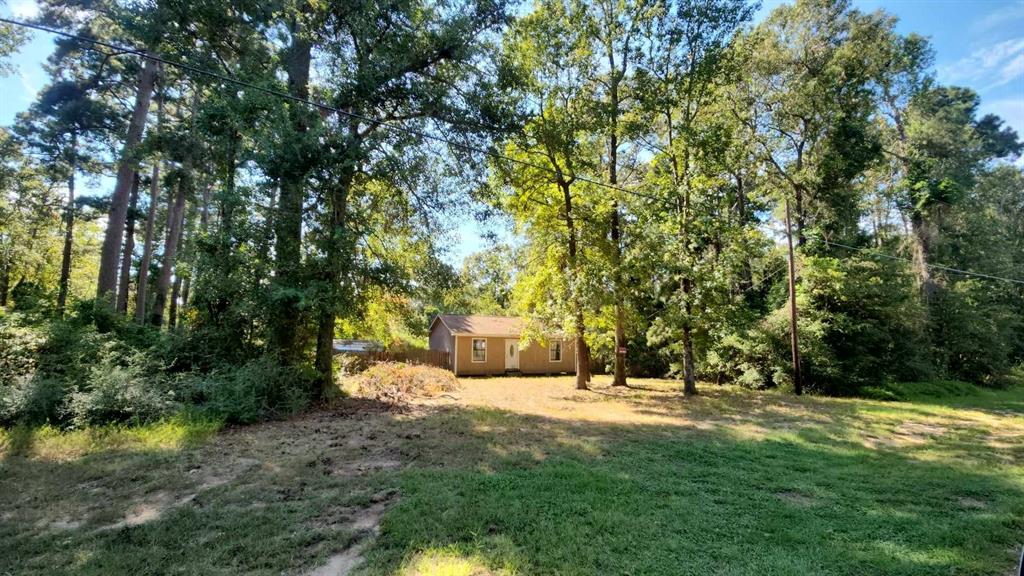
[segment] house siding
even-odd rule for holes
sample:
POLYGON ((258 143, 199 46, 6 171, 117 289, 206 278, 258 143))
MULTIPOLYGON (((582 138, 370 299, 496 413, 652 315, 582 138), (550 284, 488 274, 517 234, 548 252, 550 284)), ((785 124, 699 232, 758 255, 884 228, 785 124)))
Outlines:
POLYGON ((452 342, 451 335, 447 328, 439 322, 435 324, 435 325, 429 336, 429 350, 448 351, 449 353, 452 349, 452 342))
POLYGON ((538 342, 532 342, 525 348, 520 350, 520 371, 525 374, 539 374, 569 372, 575 373, 575 360, 573 342, 566 340, 562 340, 562 356, 560 362, 550 362, 549 357, 549 347, 542 345, 538 342))
POLYGON ((480 375, 501 374, 505 373, 504 338, 492 337, 484 337, 487 342, 487 352, 485 362, 472 362, 471 354, 472 340, 480 337, 468 336, 455 336, 458 341, 456 346, 457 350, 456 358, 458 375, 480 375))
MULTIPOLYGON (((503 337, 484 337, 487 342, 487 356, 485 362, 471 362, 471 353, 473 336, 455 336, 458 340, 457 352, 454 356, 458 367, 458 375, 499 375, 505 373, 505 352, 504 347, 507 339, 503 337)), ((531 342, 526 348, 520 348, 519 369, 522 374, 545 374, 550 373, 575 372, 575 361, 572 343, 564 340, 561 362, 550 362, 548 348, 537 342, 531 342)))

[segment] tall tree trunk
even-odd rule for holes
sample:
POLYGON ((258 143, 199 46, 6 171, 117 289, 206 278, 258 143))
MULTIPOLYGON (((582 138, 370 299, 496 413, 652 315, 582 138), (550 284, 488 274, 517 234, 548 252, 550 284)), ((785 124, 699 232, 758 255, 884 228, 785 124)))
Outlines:
MULTIPOLYGON (((692 306, 688 300, 685 305, 685 310, 687 318, 682 327, 681 342, 683 349, 684 361, 683 365, 684 371, 684 395, 691 396, 697 394, 695 364, 693 345, 692 328, 689 319, 692 313, 692 306)), ((689 293, 691 289, 689 280, 684 280, 684 293, 689 293)))
POLYGON ((560 182, 559 185, 563 193, 565 216, 568 240, 568 250, 569 298, 573 308, 574 324, 573 331, 575 343, 576 369, 576 388, 580 390, 587 390, 590 379, 590 351, 585 339, 585 328, 583 310, 583 306, 579 292, 578 243, 569 182, 560 182))
POLYGON ((173 202, 169 202, 167 226, 167 231, 160 275, 158 279, 153 308, 150 317, 150 323, 158 327, 162 324, 178 248, 178 242, 183 223, 186 188, 183 178, 178 178, 175 187, 175 196, 173 202))
MULTIPOLYGON (((679 204, 680 216, 680 238, 685 260, 680 288, 683 298, 683 306, 684 316, 681 334, 681 341, 683 353, 684 396, 697 395, 695 361, 693 342, 693 281, 689 275, 693 272, 689 268, 690 260, 689 217, 691 213, 691 200, 692 180, 690 179, 691 155, 689 145, 684 150, 682 172, 677 172, 676 185, 682 185, 683 191, 682 198, 679 204)), ((690 126, 689 118, 684 125, 690 126)))
POLYGON ((931 273, 930 264, 934 232, 934 225, 916 208, 911 215, 911 229, 913 236, 912 260, 918 276, 922 296, 927 305, 931 305, 938 293, 938 286, 931 273))
POLYGON ((172 287, 168 308, 168 325, 169 329, 176 329, 183 282, 183 270, 189 267, 186 261, 187 255, 185 241, 186 239, 185 234, 187 219, 183 209, 182 220, 177 241, 177 252, 180 256, 176 259, 174 269, 174 281, 172 287))
POLYGON ((146 317, 149 272, 152 260, 155 229, 156 210, 159 200, 159 186, 160 172, 159 161, 155 161, 152 168, 148 211, 145 232, 143 251, 140 262, 137 283, 135 309, 135 318, 137 322, 142 323, 146 317))
MULTIPOLYGON (((159 200, 160 178, 160 158, 154 158, 151 174, 149 202, 143 250, 140 263, 137 283, 135 309, 135 320, 140 324, 145 322, 147 307, 149 273, 152 259, 155 230, 156 210, 159 200)), ((157 106, 158 110, 156 130, 158 135, 162 128, 164 117, 164 103, 163 90, 161 89, 157 97, 157 106)))
MULTIPOLYGON (((67 204, 65 218, 66 223, 57 302, 58 315, 64 316, 69 289, 74 233, 75 207, 76 162, 72 161, 67 183, 68 189, 67 204)), ((72 139, 72 154, 77 158, 76 139, 72 139)))
POLYGON ((142 138, 155 81, 157 66, 155 61, 147 59, 140 74, 134 107, 119 162, 116 184, 112 195, 106 230, 101 250, 97 287, 97 299, 113 310, 117 287, 119 258, 121 251, 130 190, 135 172, 138 166, 137 149, 142 138))
POLYGON ((121 265, 116 310, 126 314, 127 310, 132 260, 134 249, 134 244, 136 213, 138 201, 140 178, 139 173, 135 172, 130 196, 129 209, 126 225, 124 247, 121 265))
MULTIPOLYGON (((299 106, 291 106, 290 111, 293 135, 298 153, 280 179, 280 190, 274 224, 275 241, 275 282, 281 296, 274 302, 269 343, 272 352, 276 352, 285 364, 295 363, 301 353, 301 347, 298 342, 298 331, 300 316, 298 291, 300 287, 302 225, 304 191, 307 174, 304 137, 309 128, 305 111, 299 106)), ((304 99, 308 97, 308 87, 311 59, 311 44, 297 20, 291 25, 291 44, 286 55, 289 95, 304 99)))
POLYGON ((180 293, 180 297, 181 305, 182 309, 186 308, 189 304, 189 300, 191 289, 191 275, 184 277, 181 288, 180 293))
POLYGON ((319 313, 315 364, 320 380, 319 395, 325 395, 334 387, 333 341, 337 310, 340 299, 341 284, 344 279, 347 258, 350 254, 349 237, 347 230, 347 216, 348 198, 354 174, 347 169, 339 181, 332 189, 329 198, 329 235, 326 248, 325 282, 327 297, 320 307, 319 313))
POLYGON ((182 278, 180 274, 175 274, 174 281, 172 287, 168 313, 168 329, 172 330, 176 328, 178 315, 178 300, 179 300, 182 288, 182 278))
POLYGON ((625 334, 625 311, 622 284, 621 264, 622 258, 621 236, 619 212, 619 202, 616 201, 613 206, 611 233, 614 257, 613 262, 613 279, 615 326, 615 345, 613 386, 627 386, 626 371, 626 364, 627 344, 625 334))
MULTIPOLYGON (((736 215, 740 229, 746 226, 748 221, 747 206, 748 203, 746 195, 745 181, 741 170, 737 170, 733 175, 736 185, 736 215)), ((744 259, 739 285, 739 292, 744 293, 751 289, 753 285, 753 272, 750 259, 744 259)))
POLYGON ((9 289, 10 285, 10 263, 9 258, 5 257, 1 263, 0 261, 0 307, 6 307, 8 302, 9 289))
MULTIPOLYGON (((625 315, 621 268, 622 264, 622 252, 620 202, 617 197, 613 202, 610 220, 610 233, 612 248, 612 288, 615 316, 613 386, 626 386, 626 358, 625 315)), ((609 71, 609 87, 610 129, 608 137, 608 181, 613 188, 618 186, 617 171, 619 138, 618 127, 621 100, 619 90, 620 81, 624 76, 628 62, 626 53, 622 57, 622 77, 616 62, 614 44, 609 35, 605 45, 609 71)), ((611 35, 611 29, 606 32, 611 35)))

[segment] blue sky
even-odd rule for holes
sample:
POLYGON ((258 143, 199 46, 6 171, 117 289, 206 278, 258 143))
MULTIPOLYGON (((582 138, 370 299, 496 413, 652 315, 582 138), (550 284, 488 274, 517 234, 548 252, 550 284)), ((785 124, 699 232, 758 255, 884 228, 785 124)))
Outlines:
MULTIPOLYGON (((939 82, 971 87, 982 96, 982 112, 997 114, 1024 136, 1024 0, 854 0, 854 5, 864 11, 883 9, 899 17, 899 30, 904 33, 915 32, 930 37, 936 53, 936 69, 939 82)), ((14 74, 0 79, 0 125, 9 125, 17 113, 26 109, 45 82, 46 77, 41 65, 52 49, 52 38, 36 32, 30 41, 12 61, 18 68, 14 74)), ((486 246, 481 234, 483 228, 498 232, 504 237, 510 236, 503 223, 496 222, 484 227, 470 219, 463 219, 454 233, 453 248, 447 257, 456 265, 468 254, 486 246)), ((9 0, 6 6, 0 6, 0 15, 27 18, 36 14, 35 0, 9 0)), ((782 0, 765 0, 757 17, 762 19, 773 8, 786 2, 782 0)), ((110 178, 104 178, 95 183, 93 193, 108 193, 113 184, 110 178)))

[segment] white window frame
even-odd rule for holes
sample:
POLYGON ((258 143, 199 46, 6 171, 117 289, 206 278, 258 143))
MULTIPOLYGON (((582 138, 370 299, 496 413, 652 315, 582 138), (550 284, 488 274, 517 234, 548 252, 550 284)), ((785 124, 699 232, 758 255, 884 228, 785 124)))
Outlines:
POLYGON ((471 363, 486 363, 487 359, 487 338, 471 338, 471 363), (483 357, 480 361, 475 358, 475 353, 477 350, 475 343, 477 341, 483 341, 483 346, 482 350, 483 352, 483 357))
POLYGON ((559 339, 560 340, 550 340, 548 349, 549 353, 549 363, 560 363, 562 360, 564 351, 563 350, 563 341, 559 339), (558 357, 556 360, 552 357, 555 350, 554 343, 558 344, 558 357))

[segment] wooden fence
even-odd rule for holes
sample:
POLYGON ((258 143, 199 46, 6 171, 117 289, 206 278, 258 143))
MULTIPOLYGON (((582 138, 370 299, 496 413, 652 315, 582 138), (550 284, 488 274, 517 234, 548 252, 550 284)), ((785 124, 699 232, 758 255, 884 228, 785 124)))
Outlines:
POLYGON ((369 363, 384 362, 400 362, 433 366, 447 369, 451 369, 450 360, 450 353, 445 351, 425 350, 417 350, 389 351, 386 350, 382 351, 372 351, 358 356, 366 358, 369 363))

